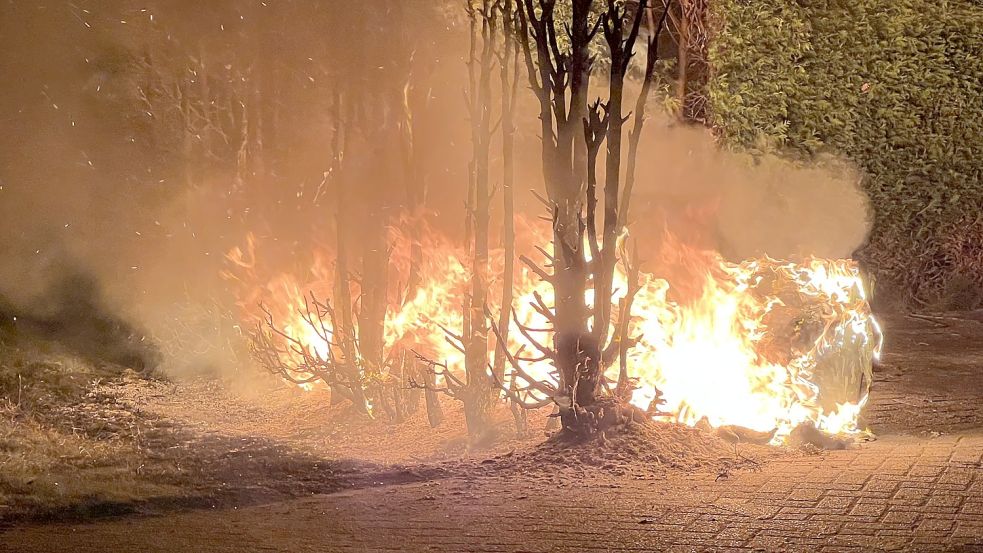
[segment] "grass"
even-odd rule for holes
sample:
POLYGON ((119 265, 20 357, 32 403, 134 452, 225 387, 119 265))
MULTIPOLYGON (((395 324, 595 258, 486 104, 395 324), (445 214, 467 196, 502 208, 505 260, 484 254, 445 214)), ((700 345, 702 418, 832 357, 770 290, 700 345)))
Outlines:
POLYGON ((90 390, 104 380, 121 377, 126 369, 112 365, 97 365, 58 351, 57 347, 44 344, 32 344, 28 347, 0 346, 0 518, 50 515, 65 511, 86 514, 103 509, 108 505, 130 503, 154 497, 178 495, 180 491, 172 478, 162 478, 162 466, 147 459, 147 455, 129 435, 137 428, 134 420, 116 421, 117 432, 108 434, 102 430, 106 425, 105 419, 91 420, 90 390))
MULTIPOLYGON (((36 515, 116 503, 128 503, 151 497, 174 494, 178 490, 174 486, 152 482, 140 472, 144 464, 143 456, 136 448, 119 440, 98 440, 64 431, 45 425, 8 404, 0 410, 0 503, 14 514, 26 513, 36 515)), ((8 515, 0 511, 0 516, 8 515)))

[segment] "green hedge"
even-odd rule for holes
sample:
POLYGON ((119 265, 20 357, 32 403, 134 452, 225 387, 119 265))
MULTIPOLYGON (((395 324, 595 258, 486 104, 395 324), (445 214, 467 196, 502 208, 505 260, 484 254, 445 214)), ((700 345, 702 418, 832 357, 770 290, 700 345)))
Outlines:
POLYGON ((709 3, 713 35, 710 48, 711 77, 707 88, 714 126, 727 143, 754 151, 791 151, 808 157, 827 150, 844 154, 866 171, 865 185, 874 208, 874 228, 867 244, 857 253, 876 277, 878 289, 901 290, 905 299, 961 307, 978 307, 983 296, 983 1, 872 0, 716 0, 709 3))

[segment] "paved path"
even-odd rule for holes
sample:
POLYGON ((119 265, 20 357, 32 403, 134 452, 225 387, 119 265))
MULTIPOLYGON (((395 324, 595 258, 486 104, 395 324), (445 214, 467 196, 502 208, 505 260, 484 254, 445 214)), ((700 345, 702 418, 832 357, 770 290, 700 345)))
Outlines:
POLYGON ((671 480, 627 481, 618 484, 552 487, 539 480, 462 479, 353 491, 264 506, 97 523, 14 530, 0 536, 0 550, 13 552, 180 551, 238 552, 247 551, 459 551, 491 552, 684 551, 710 549, 739 549, 821 551, 919 550, 983 551, 983 433, 926 439, 888 438, 860 449, 769 463, 757 472, 743 473, 720 479, 710 475, 671 480))
POLYGON ((588 479, 556 485, 534 477, 451 479, 350 491, 246 508, 184 512, 156 517, 130 518, 87 524, 64 524, 15 528, 0 534, 0 552, 176 551, 227 552, 262 551, 348 551, 539 552, 749 550, 786 551, 983 551, 983 325, 975 321, 944 321, 934 324, 901 321, 895 325, 870 412, 872 426, 882 432, 880 439, 858 449, 782 458, 762 465, 759 470, 725 475, 709 474, 674 476, 667 480, 588 479))

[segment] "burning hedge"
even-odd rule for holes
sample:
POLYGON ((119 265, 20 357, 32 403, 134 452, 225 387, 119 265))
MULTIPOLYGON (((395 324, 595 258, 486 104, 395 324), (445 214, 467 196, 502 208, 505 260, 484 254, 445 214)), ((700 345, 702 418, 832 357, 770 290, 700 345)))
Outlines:
MULTIPOLYGON (((714 251, 678 239, 669 229, 636 239, 628 236, 629 212, 648 100, 657 75, 660 35, 672 17, 665 3, 658 18, 647 18, 645 0, 634 6, 611 0, 598 15, 589 0, 573 0, 569 25, 556 17, 553 0, 519 4, 484 1, 467 4, 471 33, 468 97, 474 150, 470 165, 463 241, 428 229, 426 196, 409 193, 403 205, 386 189, 395 172, 381 170, 353 171, 345 151, 367 146, 382 155, 381 143, 402 147, 405 183, 415 191, 412 112, 405 102, 401 114, 383 99, 368 103, 358 93, 337 97, 330 180, 337 241, 314 252, 312 270, 261 277, 253 248, 231 252, 245 316, 253 320, 253 353, 268 370, 302 386, 325 384, 368 416, 383 412, 396 421, 413 410, 403 391, 443 392, 462 400, 470 436, 487 423, 487 407, 495 396, 527 409, 554 404, 565 432, 587 437, 617 422, 643 416, 718 427, 741 427, 779 443, 803 425, 831 434, 853 433, 870 385, 870 366, 881 345, 857 266, 848 260, 805 258, 793 263, 763 257, 732 264, 714 251), (492 254, 490 148, 493 133, 491 70, 498 40, 514 47, 512 79, 503 71, 501 90, 515 90, 522 62, 540 111, 544 204, 550 226, 520 225, 501 252, 492 254), (644 20, 649 31, 644 72, 634 110, 625 113, 625 83, 644 20), (593 62, 590 47, 595 36, 602 36, 608 51, 607 96, 588 101, 593 62), (642 271, 638 250, 660 256, 642 271), (367 120, 343 116, 354 105, 372 116, 367 120), (559 49, 557 39, 567 29, 569 48, 559 49), (521 275, 511 268, 512 258, 525 263, 521 275)), ((513 234, 512 200, 505 199, 505 236, 513 234)), ((506 93, 502 129, 513 128, 506 93)), ((503 159, 510 159, 508 133, 503 132, 503 159)))
MULTIPOLYGON (((765 434, 770 442, 781 444, 798 425, 807 424, 829 434, 858 433, 858 416, 869 395, 872 361, 881 348, 881 333, 871 314, 858 267, 850 260, 807 259, 797 263, 764 258, 733 264, 713 252, 693 249, 668 236, 660 239, 663 256, 677 261, 655 268, 659 276, 619 264, 615 280, 615 301, 631 298, 630 315, 615 317, 611 326, 627 325, 624 363, 617 367, 613 356, 605 356, 604 388, 612 392, 627 384, 630 402, 655 418, 692 425, 737 426, 765 434)), ((419 359, 432 359, 445 368, 432 384, 448 388, 463 379, 464 347, 453 338, 463 323, 467 293, 466 252, 448 240, 429 235, 416 291, 391 294, 385 318, 385 361, 380 367, 366 364, 349 338, 336 333, 339 306, 325 297, 307 295, 332 290, 331 251, 318 251, 309 275, 278 274, 266 281, 256 280, 254 253, 232 252, 242 290, 244 317, 253 322, 253 350, 263 367, 304 388, 326 385, 367 412, 393 411, 393 394, 410 388, 411 380, 425 378, 419 359)), ((553 302, 551 290, 534 271, 524 270, 515 282, 515 313, 508 335, 490 339, 489 352, 505 346, 511 366, 502 390, 530 406, 551 405, 559 377, 549 353, 554 347, 550 318, 553 302)), ((406 282, 399 268, 411 246, 402 234, 391 232, 392 282, 406 282)), ((519 242, 528 246, 546 237, 547 230, 524 225, 519 242)), ((501 251, 491 257, 499 270, 502 263, 501 251)), ((499 306, 489 305, 490 318, 499 306)))

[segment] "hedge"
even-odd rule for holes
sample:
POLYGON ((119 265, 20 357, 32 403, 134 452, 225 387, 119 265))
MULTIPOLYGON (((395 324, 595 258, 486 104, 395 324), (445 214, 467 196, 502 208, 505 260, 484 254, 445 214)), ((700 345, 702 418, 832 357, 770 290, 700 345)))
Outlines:
POLYGON ((880 290, 899 290, 904 300, 947 307, 977 307, 983 297, 983 1, 867 0, 717 0, 710 3, 710 20, 713 31, 709 55, 711 74, 707 87, 712 123, 726 144, 755 152, 791 152, 804 158, 831 151, 844 155, 865 170, 865 185, 873 208, 873 231, 856 256, 870 269, 880 290))

